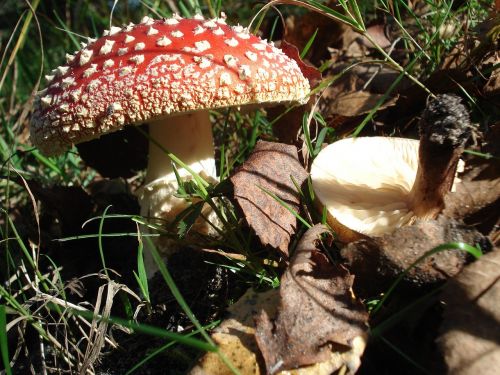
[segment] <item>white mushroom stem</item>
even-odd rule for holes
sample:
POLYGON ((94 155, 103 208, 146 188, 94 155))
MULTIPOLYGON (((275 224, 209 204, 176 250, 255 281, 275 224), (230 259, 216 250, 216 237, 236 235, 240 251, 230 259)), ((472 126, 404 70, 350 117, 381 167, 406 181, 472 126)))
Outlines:
MULTIPOLYGON (((210 177, 217 178, 216 174, 212 128, 209 117, 208 111, 199 111, 188 114, 173 116, 165 119, 149 122, 149 133, 150 137, 149 158, 146 180, 147 185, 159 179, 164 179, 175 180, 175 176, 173 171, 172 162, 166 151, 172 153, 196 173, 203 173, 210 177)), ((191 174, 190 172, 178 165, 177 167, 182 178, 191 174)))
MULTIPOLYGON (((172 154, 185 164, 189 169, 176 165, 181 178, 188 180, 192 178, 191 171, 196 173, 209 182, 217 182, 212 131, 208 111, 198 111, 188 114, 175 116, 149 123, 150 146, 148 167, 146 177, 146 184, 140 193, 141 215, 146 218, 152 223, 165 227, 174 222, 177 216, 190 206, 191 202, 175 195, 179 187, 168 152, 172 154)), ((206 220, 212 224, 218 226, 218 221, 216 215, 208 204, 204 204, 201 214, 195 222, 190 232, 213 236, 217 233, 206 220)), ((167 256, 177 250, 178 243, 165 236, 155 237, 154 243, 160 255, 167 256)), ((146 249, 144 259, 148 277, 152 277, 158 269, 149 249, 146 249)))

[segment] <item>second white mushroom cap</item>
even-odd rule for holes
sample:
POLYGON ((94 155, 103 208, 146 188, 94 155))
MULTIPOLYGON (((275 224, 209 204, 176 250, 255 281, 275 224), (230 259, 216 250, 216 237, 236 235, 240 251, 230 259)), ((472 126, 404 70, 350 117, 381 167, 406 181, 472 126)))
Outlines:
POLYGON ((418 166, 418 156, 419 140, 384 137, 361 137, 344 139, 331 144, 321 151, 312 164, 311 175, 316 199, 327 209, 329 216, 338 222, 335 226, 341 225, 356 232, 372 236, 380 235, 411 222, 414 216, 409 205, 408 197, 414 183, 418 166))

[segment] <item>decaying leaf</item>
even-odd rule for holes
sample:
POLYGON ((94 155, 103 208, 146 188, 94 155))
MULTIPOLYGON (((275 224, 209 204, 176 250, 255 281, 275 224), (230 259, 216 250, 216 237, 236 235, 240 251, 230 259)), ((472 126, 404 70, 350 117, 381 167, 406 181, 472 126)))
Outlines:
MULTIPOLYGON (((257 293, 250 288, 239 300, 228 309, 229 315, 212 333, 212 338, 219 348, 219 350, 239 371, 241 375, 261 375, 262 361, 255 339, 255 330, 253 316, 261 310, 265 310, 269 315, 274 316, 279 298, 279 294, 278 290, 273 290, 263 293, 257 293)), ((223 363, 217 353, 206 353, 198 362, 198 364, 190 371, 189 375, 233 375, 232 371, 223 363)))
MULTIPOLYGON (((353 295, 351 289, 354 277, 349 274, 347 270, 340 266, 332 265, 324 253, 317 249, 319 238, 328 230, 323 225, 317 225, 306 232, 298 246, 289 268, 282 277, 280 291, 281 302, 277 315, 274 319, 263 309, 256 319, 256 339, 266 363, 267 372, 272 374, 285 370, 327 361, 331 358, 331 352, 348 352, 352 347, 365 346, 360 344, 366 336, 368 316, 363 306, 353 295)), ((346 363, 349 372, 355 372, 360 363, 359 356, 346 363)))
MULTIPOLYGON (((305 112, 310 113, 314 105, 315 101, 315 97, 310 97, 308 102, 303 106, 298 106, 288 110, 283 106, 277 106, 267 109, 268 117, 273 123, 273 132, 279 142, 294 145, 299 148, 304 143, 300 136, 302 131, 302 123, 305 112)), ((314 137, 314 133, 310 136, 314 137)))
MULTIPOLYGON (((389 88, 390 84, 397 78, 398 73, 384 66, 376 65, 359 65, 351 68, 348 63, 339 63, 327 71, 325 80, 336 78, 335 82, 324 90, 317 106, 330 127, 334 128, 339 136, 348 134, 361 123, 358 116, 362 116, 371 111, 389 88)), ((378 113, 377 120, 387 123, 385 117, 395 108, 400 99, 398 93, 402 88, 410 86, 410 81, 403 78, 392 97, 387 98, 383 104, 377 109, 378 113)))
MULTIPOLYGON (((499 95, 500 93, 500 73, 498 69, 492 72, 490 77, 488 81, 484 87, 483 90, 486 96, 490 96, 499 95)), ((497 63, 498 65, 498 60, 497 63)))
MULTIPOLYGON (((391 46, 391 42, 388 38, 386 34, 386 28, 384 24, 375 24, 368 27, 366 31, 369 36, 374 40, 376 44, 382 48, 387 48, 391 46)), ((373 44, 365 37, 363 37, 362 42, 365 46, 370 48, 374 48, 373 44)))
POLYGON ((457 185, 457 189, 455 193, 448 195, 445 200, 446 207, 443 213, 448 216, 453 217, 461 217, 467 223, 476 227, 484 234, 488 234, 498 226, 500 218, 497 216, 500 209, 500 177, 492 180, 484 179, 469 181, 464 181, 457 185))
POLYGON ((321 80, 321 72, 315 67, 309 64, 306 64, 301 58, 299 52, 297 48, 294 44, 290 43, 283 39, 280 46, 281 49, 287 56, 296 61, 300 69, 303 74, 308 80, 311 87, 315 87, 321 80))
MULTIPOLYGON (((354 373, 360 364, 360 359, 366 344, 367 315, 361 304, 354 299, 350 290, 352 279, 343 268, 334 268, 316 247, 321 235, 328 230, 324 227, 319 225, 307 232, 299 245, 291 270, 287 271, 288 279, 282 279, 282 290, 273 290, 263 293, 257 293, 252 290, 247 291, 244 296, 228 309, 230 315, 214 331, 212 338, 219 347, 219 351, 225 356, 242 375, 257 375, 266 373, 266 366, 259 350, 263 340, 269 340, 269 332, 260 327, 255 328, 256 322, 261 321, 263 315, 267 317, 267 324, 272 324, 271 319, 278 324, 283 319, 297 318, 297 323, 291 332, 293 341, 304 340, 313 345, 319 355, 315 356, 307 350, 303 353, 310 358, 318 358, 319 362, 312 361, 310 366, 302 366, 298 369, 279 371, 283 366, 281 362, 270 371, 268 363, 267 373, 277 373, 281 375, 328 375, 340 369, 346 370, 350 374, 354 373), (285 302, 289 308, 294 308, 296 312, 282 310, 285 302), (282 300, 280 313, 278 310, 280 295, 282 300), (299 303, 304 305, 291 307, 291 303, 299 303), (314 336, 324 343, 315 342, 314 336), (260 313, 260 318, 255 319, 256 313, 260 313), (300 286, 292 278, 300 281, 300 286), (282 292, 286 284, 287 291, 282 292), (256 339, 256 330, 260 338, 256 339), (288 300, 283 300, 284 294, 288 300), (331 303, 334 298, 336 302, 331 303)), ((232 373, 216 353, 206 353, 191 371, 189 375, 228 375, 232 373)), ((281 325, 278 330, 291 327, 281 325)), ((303 354, 299 353, 298 363, 303 354)))
POLYGON ((289 208, 298 211, 299 207, 299 195, 293 181, 300 187, 307 178, 307 173, 299 162, 296 147, 278 143, 259 141, 256 146, 254 151, 243 165, 231 178, 234 188, 234 197, 241 208, 249 225, 256 233, 264 245, 269 245, 280 250, 283 254, 288 255, 288 247, 291 235, 295 232, 296 224, 296 217, 281 203, 270 194, 274 195, 286 203, 289 208))
MULTIPOLYGON (((317 31, 317 35, 306 56, 309 61, 319 66, 325 59, 329 58, 328 49, 325 47, 332 47, 340 49, 344 47, 344 34, 350 32, 351 28, 348 27, 316 12, 307 12, 300 16, 294 15, 287 17, 284 33, 284 39, 295 45, 301 50, 303 49, 313 34, 317 31)), ((335 0, 330 0, 324 5, 334 8, 338 5, 335 0)))
MULTIPOLYGON (((385 288, 400 274, 406 270, 420 257, 430 250, 442 244, 453 242, 463 242, 473 246, 478 244, 485 250, 491 247, 489 241, 476 230, 456 221, 441 216, 438 220, 420 220, 411 225, 402 227, 389 234, 374 238, 368 238, 351 243, 341 250, 341 255, 346 261, 349 268, 357 277, 357 287, 368 293, 385 288)), ((459 273, 466 263, 467 257, 465 253, 457 250, 447 250, 427 257, 407 273, 404 279, 407 282, 418 286, 431 284, 445 280, 459 273)))
POLYGON ((445 306, 441 336, 438 341, 448 367, 448 373, 457 375, 496 374, 500 366, 500 248, 483 256, 477 261, 465 268, 455 279, 451 279, 446 286, 443 295, 445 306))

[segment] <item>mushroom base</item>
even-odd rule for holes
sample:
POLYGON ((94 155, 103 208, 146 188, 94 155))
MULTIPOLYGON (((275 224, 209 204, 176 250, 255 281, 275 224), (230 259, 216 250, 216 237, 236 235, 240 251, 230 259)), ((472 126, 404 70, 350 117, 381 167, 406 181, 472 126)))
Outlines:
MULTIPOLYGON (((173 235, 162 235, 158 237, 154 237, 152 241, 160 255, 163 257, 167 257, 195 240, 199 243, 200 237, 209 237, 214 238, 218 236, 217 228, 221 227, 220 221, 215 213, 209 205, 205 203, 202 208, 201 212, 188 233, 181 241, 177 237, 177 227, 175 223, 178 216, 191 205, 197 203, 195 200, 191 201, 175 196, 178 188, 177 180, 167 177, 156 180, 144 186, 139 195, 139 199, 141 204, 141 215, 149 220, 150 224, 159 226, 173 235)), ((145 246, 144 258, 146 271, 148 278, 151 278, 158 269, 149 249, 145 246)), ((202 172, 201 171, 200 176, 209 182, 215 183, 218 181, 202 172)), ((143 231, 150 234, 160 232, 153 229, 147 228, 143 231)), ((190 180, 192 176, 187 176, 184 180, 190 180)))

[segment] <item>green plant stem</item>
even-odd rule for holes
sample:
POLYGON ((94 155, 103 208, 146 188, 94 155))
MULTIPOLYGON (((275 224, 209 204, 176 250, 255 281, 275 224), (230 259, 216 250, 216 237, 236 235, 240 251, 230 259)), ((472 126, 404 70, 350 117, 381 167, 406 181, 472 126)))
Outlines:
POLYGON ((30 7, 32 10, 29 11, 21 29, 19 37, 7 63, 4 73, 0 81, 0 92, 7 76, 7 72, 12 64, 13 64, 19 50, 22 48, 27 35, 28 29, 31 23, 32 17, 33 19, 34 12, 37 8, 41 0, 34 0, 30 7))
POLYGON ((7 323, 6 316, 6 312, 5 305, 0 305, 0 341, 1 355, 6 375, 12 375, 12 370, 10 366, 7 335, 6 327, 7 323))
POLYGON ((366 32, 362 32, 362 35, 376 48, 378 52, 382 54, 392 66, 407 77, 426 92, 432 97, 436 96, 422 83, 415 77, 407 72, 401 65, 397 62, 382 48, 374 40, 370 35, 370 34, 366 32))
POLYGON ((99 252, 104 271, 105 274, 108 280, 111 280, 107 269, 105 261, 103 245, 102 240, 103 236, 102 236, 104 221, 106 217, 107 212, 111 206, 107 206, 101 216, 99 224, 98 233, 98 244, 99 252))
POLYGON ((217 17, 216 13, 213 7, 212 2, 211 0, 205 0, 205 2, 207 6, 210 16, 210 17, 215 18, 217 17))

